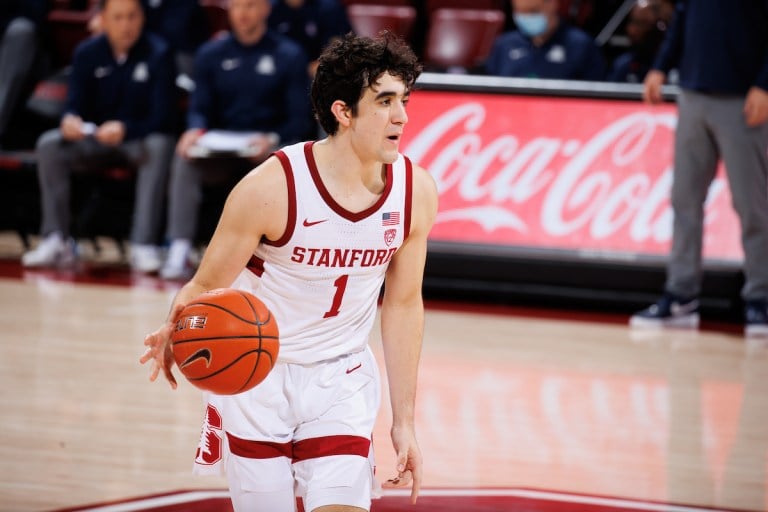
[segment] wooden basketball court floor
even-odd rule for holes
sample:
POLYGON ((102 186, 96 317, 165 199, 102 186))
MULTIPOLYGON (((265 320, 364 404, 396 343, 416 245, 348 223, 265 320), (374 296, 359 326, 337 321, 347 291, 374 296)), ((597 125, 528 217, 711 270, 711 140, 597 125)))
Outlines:
MULTIPOLYGON (((737 326, 687 331, 635 332, 628 328, 624 317, 430 302, 427 309, 416 424, 425 460, 424 491, 417 507, 408 507, 403 493, 387 493, 373 504, 373 511, 619 511, 768 510, 768 341, 743 338, 737 326)), ((198 440, 203 407, 200 392, 184 381, 175 392, 164 383, 148 383, 148 369, 138 364, 143 336, 162 322, 176 286, 133 275, 118 265, 94 265, 80 272, 22 271, 16 257, 0 258, 0 320, 3 355, 0 359, 2 430, 0 444, 0 510, 12 512, 67 510, 230 511, 223 478, 192 476, 191 467, 198 440)), ((379 479, 393 476, 394 458, 388 436, 388 408, 383 407, 375 434, 379 479)), ((371 344, 380 356, 380 340, 375 330, 371 344)))

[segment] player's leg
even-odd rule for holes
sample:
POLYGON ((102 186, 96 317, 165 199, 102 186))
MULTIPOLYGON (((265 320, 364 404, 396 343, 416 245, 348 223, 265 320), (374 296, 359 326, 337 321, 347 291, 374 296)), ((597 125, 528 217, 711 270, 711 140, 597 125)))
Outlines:
POLYGON ((227 478, 234 512, 269 512, 282 511, 291 512, 296 510, 296 500, 294 492, 294 482, 292 474, 291 461, 288 457, 278 457, 266 459, 260 459, 248 458, 230 455, 226 462, 227 478))
POLYGON ((224 461, 234 512, 259 512, 292 511, 296 510, 295 485, 292 462, 292 438, 294 427, 293 410, 282 390, 290 385, 285 364, 278 363, 264 380, 250 391, 231 396, 211 395, 198 458, 209 465, 219 460, 224 461), (216 451, 221 450, 221 456, 217 456, 216 451))
POLYGON ((303 499, 305 511, 327 510, 343 510, 366 511, 370 509, 374 479, 374 468, 369 458, 358 455, 339 455, 337 456, 323 456, 294 463, 297 486, 297 494, 303 499))
POLYGON ((305 398, 301 410, 307 420, 300 425, 296 433, 294 447, 294 470, 297 486, 297 495, 303 499, 305 511, 339 512, 369 510, 374 486, 374 467, 371 438, 380 401, 380 378, 376 362, 370 351, 366 351, 348 356, 325 365, 302 385, 305 398))

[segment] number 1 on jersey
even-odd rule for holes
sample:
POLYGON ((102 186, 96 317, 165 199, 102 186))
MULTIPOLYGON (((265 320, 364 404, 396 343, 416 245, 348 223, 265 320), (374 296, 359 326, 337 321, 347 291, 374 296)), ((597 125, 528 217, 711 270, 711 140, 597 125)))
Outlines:
POLYGON ((334 281, 334 285, 336 288, 332 304, 331 309, 324 314, 322 318, 327 318, 335 316, 339 314, 340 307, 347 283, 349 275, 343 275, 334 281))

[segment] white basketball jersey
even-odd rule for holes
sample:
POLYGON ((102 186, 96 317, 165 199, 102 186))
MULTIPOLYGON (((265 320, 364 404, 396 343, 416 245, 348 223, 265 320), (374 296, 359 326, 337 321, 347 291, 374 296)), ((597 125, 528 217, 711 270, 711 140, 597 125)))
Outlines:
POLYGON ((366 346, 375 317, 379 295, 390 260, 408 235, 411 215, 412 167, 410 160, 401 154, 392 165, 386 165, 386 185, 380 197, 372 206, 361 212, 350 212, 338 204, 331 196, 321 180, 312 151, 313 142, 305 142, 286 147, 277 154, 287 177, 289 206, 286 231, 279 240, 262 242, 233 286, 251 291, 267 305, 276 317, 280 334, 279 362, 308 364, 363 350, 366 346))

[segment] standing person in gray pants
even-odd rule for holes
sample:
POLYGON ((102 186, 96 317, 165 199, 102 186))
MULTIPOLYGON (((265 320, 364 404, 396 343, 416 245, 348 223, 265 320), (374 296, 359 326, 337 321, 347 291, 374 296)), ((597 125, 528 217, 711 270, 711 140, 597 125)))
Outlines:
POLYGON ((678 124, 676 132, 673 183, 671 200, 674 214, 673 235, 664 294, 658 302, 632 316, 630 323, 634 326, 698 327, 699 318, 699 296, 701 291, 704 203, 719 160, 724 160, 735 210, 740 219, 744 260, 745 282, 741 292, 745 305, 745 335, 768 335, 768 1, 734 2, 723 0, 693 1, 677 2, 674 20, 654 65, 644 83, 644 99, 651 103, 661 102, 661 87, 670 68, 679 65, 681 91, 678 101, 678 124))
POLYGON ((75 259, 75 244, 70 238, 70 174, 74 172, 92 172, 112 166, 130 166, 138 172, 132 229, 130 261, 133 269, 142 272, 156 272, 163 261, 157 244, 161 235, 170 162, 173 153, 172 120, 174 116, 174 69, 172 53, 160 38, 142 32, 144 17, 140 0, 101 0, 103 34, 85 41, 77 48, 73 59, 66 111, 58 129, 44 133, 37 142, 38 174, 41 190, 43 239, 37 248, 23 255, 22 264, 28 267, 55 266, 72 263, 75 259))

